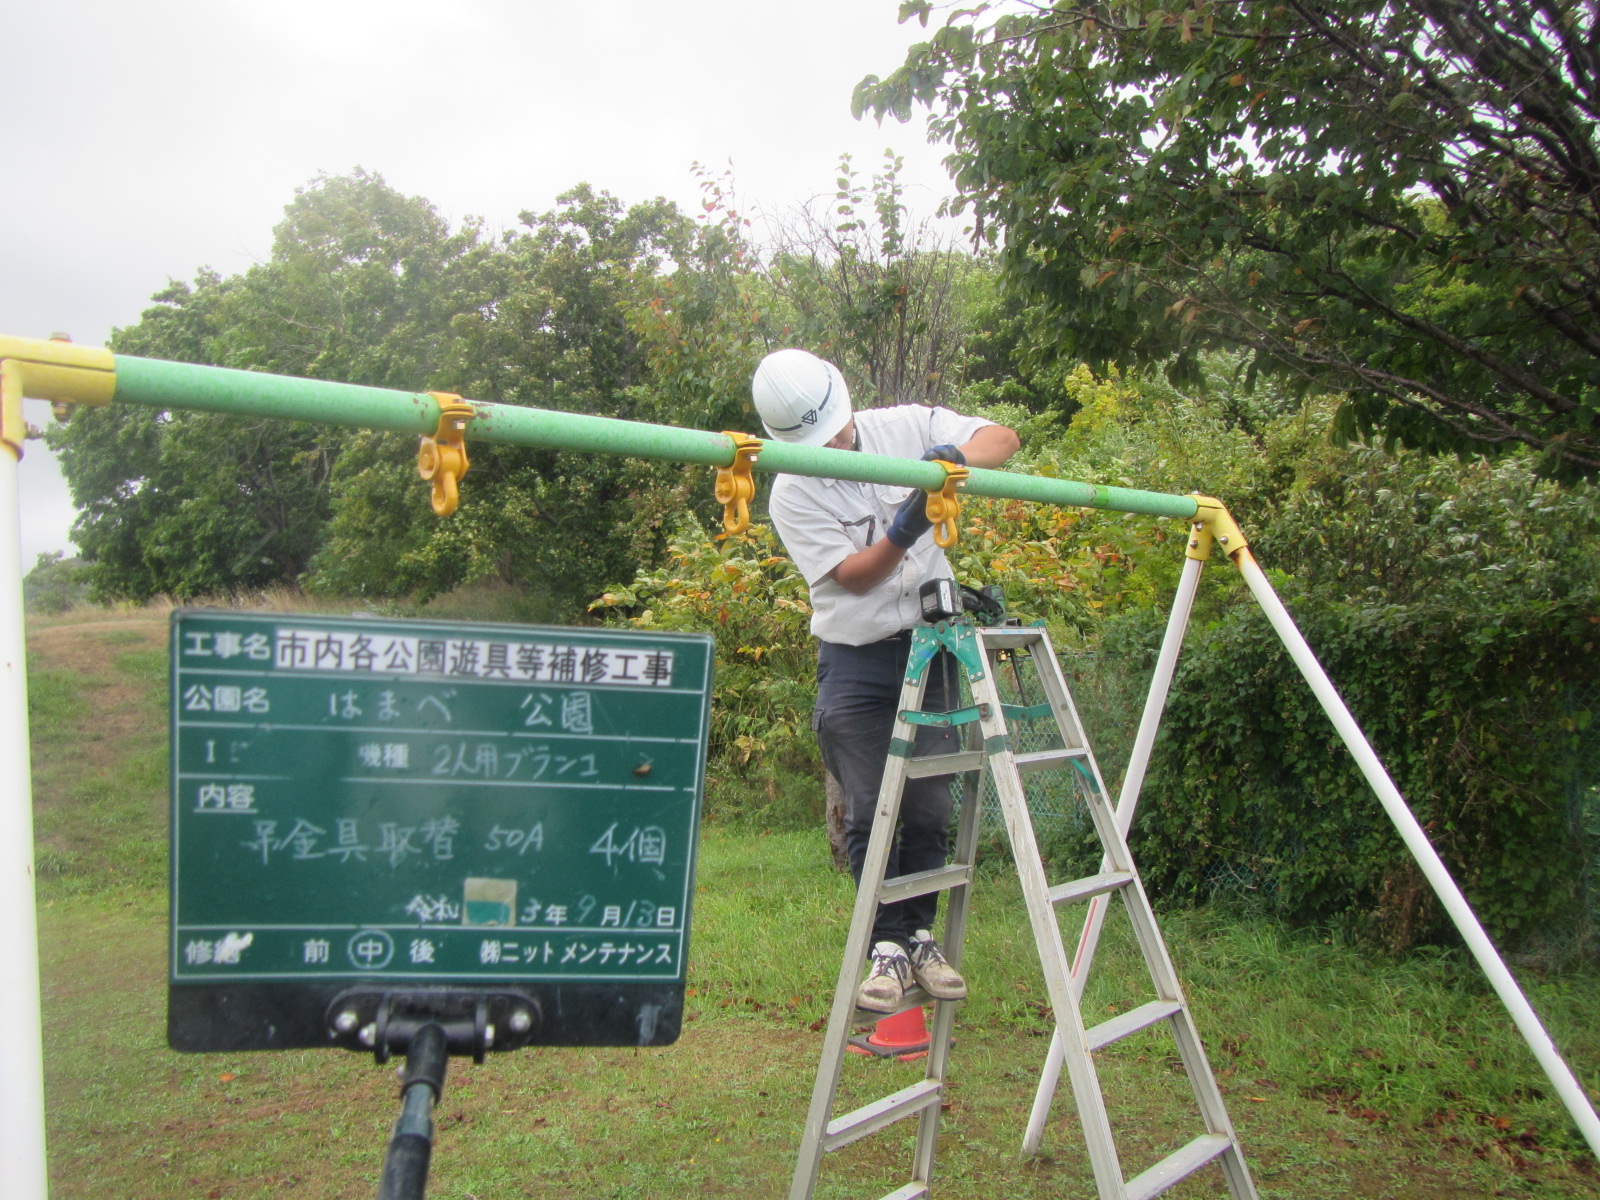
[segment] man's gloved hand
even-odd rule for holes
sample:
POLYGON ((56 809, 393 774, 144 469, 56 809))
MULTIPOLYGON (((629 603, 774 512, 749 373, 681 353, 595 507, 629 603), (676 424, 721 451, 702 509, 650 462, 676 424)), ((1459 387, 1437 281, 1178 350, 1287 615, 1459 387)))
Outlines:
POLYGON ((926 514, 927 493, 921 489, 914 489, 901 505, 885 530, 885 538, 902 549, 908 549, 933 526, 926 514))
MULTIPOLYGON (((900 506, 885 532, 886 539, 903 549, 908 549, 932 526, 926 514, 927 494, 918 488, 900 506)), ((940 460, 961 466, 966 465, 965 455, 955 445, 946 443, 933 446, 921 456, 923 461, 940 460)))

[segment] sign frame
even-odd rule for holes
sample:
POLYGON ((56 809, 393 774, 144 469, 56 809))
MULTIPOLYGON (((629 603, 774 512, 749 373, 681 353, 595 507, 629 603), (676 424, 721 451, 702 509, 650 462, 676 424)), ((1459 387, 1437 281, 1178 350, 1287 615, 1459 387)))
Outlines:
POLYGON ((680 1033, 709 725, 713 644, 708 634, 180 608, 171 619, 171 829, 168 1041, 178 1051, 211 1051, 341 1045, 369 1050, 386 1013, 439 1008, 477 1014, 473 1052, 527 1045, 663 1045, 680 1033))

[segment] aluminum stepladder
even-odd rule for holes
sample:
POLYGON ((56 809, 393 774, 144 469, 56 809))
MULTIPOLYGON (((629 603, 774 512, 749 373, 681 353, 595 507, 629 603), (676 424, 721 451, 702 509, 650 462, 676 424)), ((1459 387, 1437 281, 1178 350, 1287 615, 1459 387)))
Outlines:
POLYGON ((1257 1200, 1254 1185, 1174 971, 1048 637, 1042 627, 980 627, 958 618, 914 629, 900 706, 789 1199, 811 1200, 824 1156, 905 1118, 918 1118, 911 1180, 881 1200, 916 1200, 929 1194, 957 1001, 933 1001, 918 987, 909 988, 901 1011, 932 1002, 934 1012, 923 1080, 844 1115, 832 1116, 851 1029, 886 1015, 855 1009, 855 992, 866 962, 877 904, 948 890, 943 945, 950 962, 959 968, 970 903, 982 778, 987 772, 998 798, 1056 1022, 1055 1041, 1068 1071, 1100 1200, 1137 1200, 1158 1195, 1214 1161, 1219 1163, 1233 1200, 1257 1200), (1093 1052, 1163 1022, 1172 1034, 1205 1131, 1132 1179, 1124 1178, 1093 1056, 1093 1052), (1088 1028, 1079 1005, 1088 971, 1075 975, 1061 938, 1056 909, 1067 904, 1120 894, 1157 998, 1088 1028), (1074 772, 1104 854, 1099 873, 1054 886, 1047 883, 1022 781, 1023 775, 1051 770, 1074 772), (906 779, 966 773, 952 854, 947 867, 886 880, 884 875, 906 779), (950 651, 966 677, 973 703, 946 715, 920 712, 928 667, 942 647, 950 651), (913 759, 914 729, 920 725, 976 725, 982 748, 913 759), (1046 702, 1029 706, 1004 703, 999 684, 1001 665, 1030 657, 1046 702), (1023 753, 1015 750, 1007 720, 1047 717, 1054 725, 1059 748, 1023 753))

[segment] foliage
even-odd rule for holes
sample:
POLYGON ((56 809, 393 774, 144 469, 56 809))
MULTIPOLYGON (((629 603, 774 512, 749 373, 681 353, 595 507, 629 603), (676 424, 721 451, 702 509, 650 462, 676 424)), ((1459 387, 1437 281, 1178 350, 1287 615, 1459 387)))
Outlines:
MULTIPOLYGON (((1529 4, 1516 0, 1333 1, 1214 0, 1083 3, 999 0, 960 7, 884 81, 870 75, 857 87, 856 108, 907 119, 916 100, 934 107, 932 135, 950 141, 959 202, 1002 247, 1006 273, 1036 308, 1032 327, 1042 351, 1095 365, 1164 366, 1175 382, 1193 383, 1205 348, 1242 349, 1252 367, 1306 389, 1344 392, 1341 433, 1375 432, 1408 447, 1489 453, 1531 446, 1543 472, 1570 479, 1600 472, 1600 211, 1592 202, 1600 167, 1600 75, 1593 70, 1594 3, 1529 4)), ((929 22, 930 0, 905 0, 900 16, 929 22)))
MULTIPOLYGON (((1578 755, 1578 737, 1594 717, 1569 708, 1569 688, 1594 684, 1600 569, 1588 549, 1600 527, 1600 503, 1591 488, 1563 489, 1537 479, 1526 456, 1467 467, 1418 455, 1308 445, 1300 418, 1285 418, 1269 432, 1265 445, 1274 458, 1294 449, 1300 469, 1253 541, 1303 632, 1483 920, 1499 939, 1515 945, 1572 925, 1572 889, 1581 867, 1565 800, 1578 771, 1594 771, 1578 755)), ((1214 615, 1192 638, 1176 679, 1150 777, 1139 844, 1142 867, 1159 888, 1195 899, 1237 886, 1261 890, 1274 909, 1298 920, 1339 919, 1398 948, 1442 936, 1447 920, 1258 609, 1242 603, 1214 615)), ((1159 634, 1153 614, 1136 614, 1110 626, 1105 647, 1147 664, 1159 634)))
POLYGON ((1527 456, 1514 456, 1492 465, 1426 459, 1414 454, 1391 455, 1367 446, 1336 450, 1307 436, 1307 425, 1295 419, 1274 430, 1265 453, 1293 466, 1294 481, 1279 501, 1256 545, 1264 561, 1294 574, 1307 585, 1369 606, 1426 604, 1463 611, 1592 599, 1600 595, 1600 562, 1590 550, 1600 530, 1600 493, 1592 486, 1561 488, 1539 480, 1527 456))
MULTIPOLYGON (((323 178, 299 192, 276 231, 272 259, 228 280, 203 271, 193 284, 172 283, 136 326, 115 332, 111 348, 123 353, 411 389, 434 372, 450 321, 464 306, 482 256, 477 229, 470 224, 453 234, 429 204, 394 192, 379 177, 359 172, 349 177, 323 178)), ((81 514, 73 534, 85 555, 95 596, 144 598, 163 593, 188 596, 297 580, 306 572, 331 512, 329 481, 346 435, 304 424, 110 406, 83 411, 51 435, 81 514)))
POLYGON ((886 151, 883 169, 864 184, 847 155, 841 156, 832 212, 815 203, 796 210, 780 229, 767 278, 786 317, 785 341, 810 348, 839 365, 851 384, 856 406, 947 403, 960 384, 968 326, 967 282, 972 275, 985 273, 987 266, 938 233, 928 221, 913 218, 903 201, 899 158, 886 151))
MULTIPOLYGON (((679 472, 618 459, 475 443, 458 513, 445 522, 433 516, 414 472, 414 450, 397 436, 355 434, 332 480, 337 505, 311 583, 324 591, 388 596, 436 594, 475 580, 524 583, 569 609, 655 553, 664 517, 679 504, 679 472)), ((685 238, 683 218, 661 200, 626 208, 615 198, 582 185, 560 196, 552 211, 522 214, 523 229, 506 235, 483 265, 483 303, 456 313, 437 377, 473 399, 633 419, 654 419, 640 411, 639 397, 650 372, 632 317, 669 255, 685 238)))
POLYGON ((815 697, 815 642, 809 632, 810 607, 806 585, 769 526, 759 523, 737 537, 714 540, 693 520, 685 520, 670 542, 665 566, 640 572, 629 586, 610 588, 589 606, 611 620, 638 629, 686 630, 712 633, 716 646, 711 736, 711 792, 727 799, 714 815, 754 814, 766 821, 815 821, 821 810, 820 762, 810 724, 815 697), (801 787, 805 804, 779 794, 781 789, 801 787))
POLYGON ((773 337, 760 264, 748 234, 749 220, 741 212, 732 175, 716 177, 697 165, 703 199, 697 221, 678 225, 671 247, 676 270, 651 280, 646 300, 632 310, 629 321, 652 373, 651 382, 634 393, 638 420, 719 431, 757 427, 750 399, 750 379, 773 337))
POLYGON ((78 557, 66 558, 63 552, 39 553, 34 566, 23 579, 24 611, 31 613, 58 613, 66 611, 86 601, 88 596, 87 565, 78 557))
MULTIPOLYGON (((1034 415, 1008 404, 977 408, 977 412, 1018 429, 1023 444, 1008 470, 1164 493, 1200 492, 1223 497, 1240 521, 1262 519, 1293 479, 1292 461, 1263 453, 1262 439, 1251 428, 1277 429, 1273 388, 1248 399, 1237 394, 1234 358, 1210 354, 1201 361, 1208 385, 1187 394, 1160 380, 1112 371, 1099 375, 1083 364, 1055 375, 1052 406, 1034 415), (1073 414, 1064 429, 1057 413, 1073 414)), ((969 497, 963 503, 964 539, 952 561, 964 582, 1002 584, 1012 609, 1027 619, 1045 618, 1065 635, 1064 645, 1095 646, 1104 617, 1136 609, 1165 606, 1182 568, 1182 528, 1141 516, 1090 509, 1072 509, 969 497)), ((1220 602, 1215 583, 1200 604, 1202 615, 1220 602)), ((1234 584, 1218 572, 1224 599, 1234 584)))
MULTIPOLYGON (((199 595, 301 580, 325 593, 379 597, 439 594, 473 580, 525 583, 569 608, 660 550, 666 519, 684 503, 685 475, 675 467, 476 444, 458 516, 442 523, 429 511, 409 438, 203 414, 149 412, 115 407, 86 413, 55 437, 83 516, 77 529, 97 596, 199 595)), ((205 271, 192 286, 173 283, 137 325, 115 335, 118 352, 417 390, 430 385, 487 400, 637 419, 662 416, 645 385, 652 369, 633 321, 668 264, 690 248, 689 224, 664 200, 631 207, 580 184, 544 214, 522 213, 523 228, 490 242, 473 220, 454 230, 424 201, 396 193, 375 175, 321 178, 299 193, 276 232, 272 259, 230 280, 205 271)))
MULTIPOLYGON (((371 173, 319 178, 290 204, 268 261, 232 279, 203 271, 192 284, 172 283, 133 328, 117 331, 113 348, 126 353, 414 390, 430 387, 495 402, 710 430, 755 428, 748 383, 759 356, 782 340, 826 342, 875 375, 859 378, 863 400, 903 375, 950 393, 964 361, 964 311, 979 298, 993 300, 992 270, 928 237, 904 209, 892 165, 874 184, 870 230, 864 189, 850 182, 833 240, 762 263, 728 178, 701 173, 705 198, 697 221, 659 199, 631 206, 582 184, 495 240, 471 220, 453 230, 424 199, 400 195, 371 173)), ((446 522, 430 513, 409 437, 217 415, 112 408, 85 412, 55 438, 82 514, 77 533, 96 598, 193 597, 285 583, 332 596, 423 600, 475 582, 530 588, 545 611, 574 613, 607 582, 659 563, 672 525, 685 512, 709 523, 718 516, 704 472, 679 465, 472 442, 459 512, 446 522)), ((1016 394, 1000 361, 981 366, 1002 380, 985 395, 1016 394)))

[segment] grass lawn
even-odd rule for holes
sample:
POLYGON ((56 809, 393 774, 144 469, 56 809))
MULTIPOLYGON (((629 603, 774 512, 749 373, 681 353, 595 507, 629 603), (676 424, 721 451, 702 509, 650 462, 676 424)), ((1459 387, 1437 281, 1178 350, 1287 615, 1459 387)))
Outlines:
MULTIPOLYGON (((371 1197, 398 1094, 393 1067, 339 1051, 196 1056, 165 1048, 165 616, 111 615, 33 622, 30 643, 50 1174, 55 1198, 371 1197)), ((685 1035, 660 1049, 532 1049, 476 1064, 453 1059, 438 1119, 430 1195, 441 1198, 779 1196, 786 1193, 848 920, 851 885, 830 869, 822 831, 769 833, 709 825, 702 834, 685 1035)), ((1596 1169, 1495 999, 1463 955, 1441 952, 1394 960, 1235 912, 1162 911, 1164 929, 1263 1197, 1600 1196, 1596 1169)), ((1057 1097, 1042 1156, 1025 1160, 1018 1150, 1051 1018, 1014 877, 998 860, 983 868, 965 961, 973 995, 960 1014, 933 1195, 949 1199, 1094 1195, 1069 1094, 1057 1097)), ((1169 1038, 1149 1033, 1097 1056, 1129 1175, 1197 1131, 1169 1038)), ((1600 978, 1521 971, 1531 999, 1590 1090, 1600 1088, 1600 978)), ((906 1182, 913 1129, 905 1124, 827 1159, 818 1197, 876 1197, 906 1182)), ((1126 928, 1112 922, 1085 1005, 1111 1012, 1148 996, 1126 928)), ((857 1102, 889 1093, 921 1076, 917 1065, 851 1057, 843 1088, 857 1102)), ((1169 1195, 1225 1196, 1220 1176, 1203 1174, 1169 1195)))

